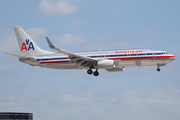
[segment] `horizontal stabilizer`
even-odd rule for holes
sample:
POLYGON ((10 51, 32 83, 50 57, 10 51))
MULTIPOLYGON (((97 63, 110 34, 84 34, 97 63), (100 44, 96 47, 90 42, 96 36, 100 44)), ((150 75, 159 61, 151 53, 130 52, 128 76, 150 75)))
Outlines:
POLYGON ((6 54, 17 58, 25 58, 23 59, 31 58, 29 57, 18 55, 8 53, 4 53, 6 54))

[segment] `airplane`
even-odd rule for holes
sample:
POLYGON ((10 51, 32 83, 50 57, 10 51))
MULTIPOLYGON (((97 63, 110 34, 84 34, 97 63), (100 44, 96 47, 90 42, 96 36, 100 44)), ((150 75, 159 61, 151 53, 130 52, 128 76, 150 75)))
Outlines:
POLYGON ((99 74, 98 70, 101 69, 105 69, 109 72, 115 72, 124 71, 124 67, 135 66, 157 66, 157 70, 159 73, 160 69, 159 67, 164 66, 168 63, 176 59, 175 55, 170 54, 165 51, 156 50, 148 49, 142 49, 120 50, 103 51, 89 52, 84 52, 74 53, 63 50, 55 47, 49 39, 47 36, 46 39, 50 48, 60 53, 57 53, 43 50, 39 48, 36 44, 20 26, 15 26, 14 29, 18 43, 21 54, 22 55, 18 55, 7 53, 5 53, 5 54, 18 58, 20 62, 26 63, 32 66, 37 66, 46 68, 57 69, 86 69, 89 75, 93 74, 94 76, 98 76, 99 74), (93 72, 92 68, 96 70, 93 72))

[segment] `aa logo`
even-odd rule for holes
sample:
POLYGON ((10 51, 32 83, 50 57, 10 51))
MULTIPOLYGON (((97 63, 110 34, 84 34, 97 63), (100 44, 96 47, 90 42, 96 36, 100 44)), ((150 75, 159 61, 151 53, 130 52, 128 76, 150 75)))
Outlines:
POLYGON ((25 49, 27 51, 31 50, 29 49, 35 50, 32 42, 29 42, 29 39, 26 39, 26 44, 24 41, 22 44, 21 51, 23 51, 25 49), (27 50, 27 48, 28 48, 28 49, 27 50))

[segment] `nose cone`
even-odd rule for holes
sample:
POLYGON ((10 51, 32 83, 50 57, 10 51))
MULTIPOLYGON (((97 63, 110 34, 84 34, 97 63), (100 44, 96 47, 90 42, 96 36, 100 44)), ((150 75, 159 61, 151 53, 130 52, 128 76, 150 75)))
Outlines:
POLYGON ((174 55, 170 57, 171 62, 172 61, 176 59, 176 55, 175 57, 174 55))

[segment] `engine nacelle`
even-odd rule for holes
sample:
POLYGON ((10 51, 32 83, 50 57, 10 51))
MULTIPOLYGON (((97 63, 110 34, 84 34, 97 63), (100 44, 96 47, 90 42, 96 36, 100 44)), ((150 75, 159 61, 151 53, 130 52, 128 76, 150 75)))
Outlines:
POLYGON ((115 72, 124 71, 124 67, 120 68, 107 69, 108 72, 115 72))
POLYGON ((113 60, 101 60, 100 62, 99 60, 97 64, 99 69, 111 69, 115 68, 115 61, 113 60))

